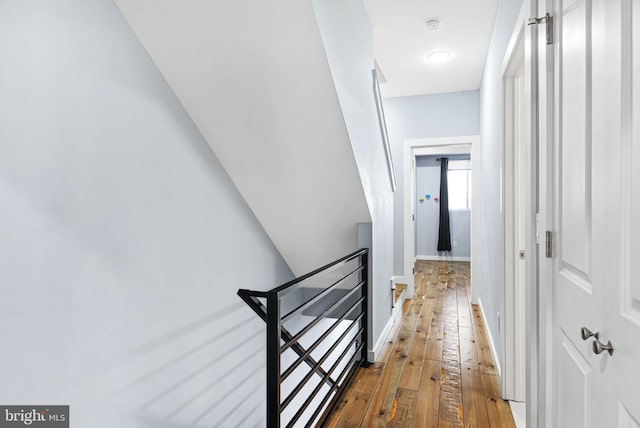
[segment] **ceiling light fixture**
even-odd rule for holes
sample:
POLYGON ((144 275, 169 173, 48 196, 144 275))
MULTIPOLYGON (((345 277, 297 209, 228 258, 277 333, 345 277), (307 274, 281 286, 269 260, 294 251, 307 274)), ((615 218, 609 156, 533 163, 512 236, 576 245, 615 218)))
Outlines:
POLYGON ((434 51, 427 56, 427 60, 430 62, 435 63, 441 63, 445 62, 449 60, 452 54, 448 51, 434 51))
POLYGON ((426 28, 430 31, 436 31, 440 29, 440 23, 439 19, 435 18, 430 18, 426 20, 425 24, 426 28))

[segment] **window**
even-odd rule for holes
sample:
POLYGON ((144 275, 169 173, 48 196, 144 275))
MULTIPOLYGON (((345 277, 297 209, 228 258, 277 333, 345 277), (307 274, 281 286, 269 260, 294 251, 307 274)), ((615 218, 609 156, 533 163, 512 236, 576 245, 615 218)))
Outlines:
POLYGON ((471 176, 470 161, 466 160, 449 160, 448 177, 449 205, 449 210, 471 210, 471 176))

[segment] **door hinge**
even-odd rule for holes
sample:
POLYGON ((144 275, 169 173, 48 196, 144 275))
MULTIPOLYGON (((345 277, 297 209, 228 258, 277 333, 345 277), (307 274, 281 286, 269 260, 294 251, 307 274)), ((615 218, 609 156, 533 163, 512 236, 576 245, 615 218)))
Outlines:
POLYGON ((554 40, 553 23, 553 17, 550 13, 546 13, 546 15, 542 17, 533 17, 529 18, 528 25, 536 25, 544 22, 546 27, 546 44, 553 44, 554 40))
POLYGON ((535 232, 536 244, 540 245, 540 213, 536 213, 535 222, 535 232))
POLYGON ((415 214, 412 214, 412 221, 415 221, 415 214))
POLYGON ((552 250, 553 248, 553 233, 550 231, 546 231, 546 248, 545 252, 547 258, 552 258, 553 256, 552 250))

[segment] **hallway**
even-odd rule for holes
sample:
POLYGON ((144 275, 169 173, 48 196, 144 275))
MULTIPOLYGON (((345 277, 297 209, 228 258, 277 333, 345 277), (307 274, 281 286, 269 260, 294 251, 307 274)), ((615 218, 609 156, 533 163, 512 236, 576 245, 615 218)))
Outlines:
POLYGON ((416 297, 404 304, 402 317, 389 335, 390 340, 376 363, 365 369, 361 369, 329 419, 327 426, 332 427, 515 427, 507 401, 500 399, 498 379, 479 308, 469 303, 469 262, 450 262, 417 261, 416 266, 416 297))

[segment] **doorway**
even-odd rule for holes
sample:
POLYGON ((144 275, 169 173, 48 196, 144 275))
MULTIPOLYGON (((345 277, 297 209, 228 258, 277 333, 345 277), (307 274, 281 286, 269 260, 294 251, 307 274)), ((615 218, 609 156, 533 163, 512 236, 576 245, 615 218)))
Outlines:
POLYGON ((416 191, 414 208, 415 216, 415 260, 434 261, 449 261, 470 262, 471 258, 470 232, 471 216, 471 184, 472 178, 470 153, 462 154, 423 155, 416 157, 416 178, 415 187, 416 191), (448 200, 451 250, 447 251, 438 251, 440 221, 441 189, 441 163, 442 159, 447 159, 448 200))
POLYGON ((404 277, 397 281, 407 284, 408 298, 412 298, 415 292, 413 273, 416 259, 415 225, 416 211, 416 158, 420 156, 449 155, 470 155, 471 161, 471 168, 474 172, 471 183, 471 223, 470 227, 471 289, 472 302, 478 302, 474 297, 473 281, 475 268, 473 262, 473 254, 479 252, 479 242, 478 237, 479 229, 479 192, 480 188, 478 179, 480 166, 479 161, 479 136, 463 136, 459 137, 407 140, 404 144, 403 160, 404 164, 404 217, 403 221, 404 251, 403 261, 404 277))

